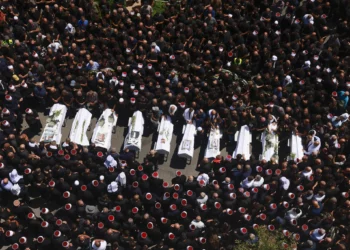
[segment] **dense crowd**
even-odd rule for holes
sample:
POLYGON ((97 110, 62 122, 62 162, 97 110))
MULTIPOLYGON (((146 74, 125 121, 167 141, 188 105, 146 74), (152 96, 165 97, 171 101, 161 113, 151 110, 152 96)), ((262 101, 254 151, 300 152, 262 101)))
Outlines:
POLYGON ((270 231, 281 230, 285 237, 293 237, 300 249, 350 249, 350 205, 349 192, 350 182, 348 108, 350 83, 349 70, 350 28, 348 24, 350 6, 347 0, 263 1, 198 0, 168 1, 164 13, 153 13, 153 3, 146 1, 129 11, 123 1, 93 0, 3 0, 0 4, 0 109, 1 130, 0 135, 0 198, 0 245, 15 249, 99 249, 168 249, 185 250, 234 249, 236 240, 258 245, 257 227, 265 227, 270 231), (83 147, 67 140, 61 143, 36 142, 32 137, 40 133, 42 128, 39 112, 46 113, 56 102, 68 107, 67 119, 73 118, 79 108, 87 108, 96 118, 108 107, 118 115, 118 126, 125 126, 129 117, 138 109, 142 112, 149 130, 156 133, 161 116, 170 116, 172 121, 180 130, 185 123, 194 123, 198 130, 197 139, 206 146, 207 134, 214 127, 223 131, 222 146, 234 149, 237 143, 235 136, 243 125, 248 125, 252 135, 252 157, 239 154, 235 157, 227 155, 201 160, 197 168, 199 176, 184 176, 179 170, 170 182, 163 181, 158 172, 159 155, 153 150, 139 163, 131 151, 106 150, 95 146, 83 147), (260 136, 272 121, 278 125, 279 153, 267 161, 259 158, 262 150, 260 136), (306 155, 295 160, 291 159, 288 142, 292 134, 301 137, 306 155), (39 200, 40 215, 32 210, 34 200, 39 200), (23 131, 24 119, 31 129, 23 131))

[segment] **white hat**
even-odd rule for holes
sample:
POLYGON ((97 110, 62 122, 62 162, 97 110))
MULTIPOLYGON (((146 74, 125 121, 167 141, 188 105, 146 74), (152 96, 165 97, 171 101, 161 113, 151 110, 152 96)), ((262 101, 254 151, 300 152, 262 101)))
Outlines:
POLYGON ((102 175, 101 174, 99 178, 100 180, 101 181, 102 181, 106 178, 102 175))
POLYGON ((198 132, 199 130, 199 132, 203 130, 202 127, 198 127, 197 130, 198 132))
POLYGON ((306 62, 305 60, 305 65, 310 66, 311 64, 311 63, 308 59, 306 62))
POLYGON ((124 101, 123 97, 122 99, 121 97, 119 100, 119 103, 123 103, 124 101))
POLYGON ((273 55, 272 58, 273 61, 277 61, 278 59, 276 55, 273 55))
POLYGON ((13 65, 9 65, 8 68, 8 69, 12 70, 13 69, 13 65))

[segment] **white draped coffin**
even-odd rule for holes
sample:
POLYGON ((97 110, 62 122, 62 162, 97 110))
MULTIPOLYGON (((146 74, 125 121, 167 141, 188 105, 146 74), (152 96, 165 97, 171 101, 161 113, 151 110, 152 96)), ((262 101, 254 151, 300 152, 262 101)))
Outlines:
POLYGON ((261 138, 263 151, 262 154, 262 160, 270 161, 271 158, 275 156, 278 160, 278 154, 279 140, 278 135, 274 132, 278 129, 276 124, 269 124, 267 130, 262 133, 261 138))
POLYGON ((187 124, 185 127, 183 137, 180 145, 178 151, 178 156, 190 160, 193 158, 194 149, 194 145, 196 132, 196 126, 193 124, 187 124))
POLYGON ((158 153, 163 154, 169 154, 170 150, 170 144, 172 139, 173 129, 174 125, 172 124, 171 119, 168 115, 167 117, 162 117, 161 121, 158 128, 158 136, 157 141, 154 148, 158 153))
POLYGON ((77 113, 73 122, 72 125, 69 138, 73 142, 80 145, 85 146, 89 146, 89 141, 86 132, 89 126, 91 121, 92 115, 87 109, 83 108, 81 108, 77 113))
POLYGON ((107 109, 105 110, 104 110, 96 124, 91 141, 91 142, 95 144, 95 146, 104 148, 108 150, 110 149, 112 136, 113 127, 116 126, 117 121, 118 117, 115 114, 111 109, 107 109))
POLYGON ((292 160, 297 161, 298 159, 301 160, 304 155, 303 147, 302 142, 302 140, 300 136, 294 134, 294 133, 291 135, 291 139, 289 140, 289 144, 291 151, 289 158, 289 160, 292 160))
POLYGON ((142 137, 144 129, 144 119, 141 111, 135 111, 132 116, 133 117, 129 118, 129 122, 128 126, 129 126, 127 135, 124 142, 124 149, 128 148, 128 149, 136 151, 140 151, 142 146, 142 137))
POLYGON ((220 129, 216 128, 215 129, 211 129, 209 136, 208 142, 205 153, 205 158, 214 158, 221 153, 220 150, 220 139, 222 138, 222 134, 220 133, 220 129))
POLYGON ((67 111, 67 107, 65 105, 59 104, 55 104, 51 107, 49 115, 46 121, 46 124, 41 137, 40 141, 49 142, 56 141, 57 144, 60 144, 61 138, 62 136, 61 131, 66 115, 67 111))
POLYGON ((243 125, 245 126, 242 126, 239 132, 237 140, 237 145, 235 150, 233 153, 233 158, 236 158, 238 154, 244 155, 245 157, 245 159, 249 159, 251 155, 250 145, 252 141, 252 136, 249 128, 247 125, 243 125))

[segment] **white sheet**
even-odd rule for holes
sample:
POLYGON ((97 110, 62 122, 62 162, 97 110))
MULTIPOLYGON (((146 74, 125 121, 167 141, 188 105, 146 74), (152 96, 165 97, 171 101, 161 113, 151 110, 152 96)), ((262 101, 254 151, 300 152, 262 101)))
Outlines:
POLYGON ((91 121, 92 115, 87 109, 83 108, 81 108, 77 113, 73 122, 72 125, 69 138, 73 142, 80 145, 85 146, 89 146, 89 141, 86 132, 91 121))
POLYGON ((278 130, 277 129, 277 125, 275 124, 269 124, 268 126, 268 130, 270 131, 264 131, 261 136, 262 146, 263 150, 262 155, 262 159, 268 161, 274 156, 278 158, 278 148, 279 140, 278 136, 274 131, 278 130))
POLYGON ((59 104, 54 104, 50 110, 49 116, 46 121, 46 124, 41 137, 39 141, 49 142, 56 141, 57 144, 60 144, 61 138, 62 136, 61 131, 66 115, 67 111, 67 107, 65 105, 59 104))
POLYGON ((97 146, 109 150, 111 146, 111 142, 113 127, 116 125, 118 117, 115 114, 111 109, 108 109, 104 110, 96 124, 91 141, 93 143, 97 146))
POLYGON ((172 139, 173 129, 174 125, 171 122, 171 118, 168 116, 162 118, 160 124, 158 128, 158 136, 157 141, 154 148, 158 153, 163 154, 168 154, 170 151, 170 144, 172 139))
POLYGON ((178 156, 183 158, 190 159, 190 161, 193 157, 194 149, 194 138, 196 134, 196 128, 195 124, 187 124, 185 127, 185 129, 183 137, 181 142, 179 146, 178 152, 178 156))
POLYGON ((300 136, 296 135, 293 133, 289 142, 289 144, 291 151, 289 158, 289 160, 292 160, 297 161, 297 159, 301 160, 304 155, 303 149, 302 140, 300 136))
POLYGON ((241 127, 238 137, 237 144, 235 151, 233 153, 233 158, 236 158, 237 155, 240 154, 245 156, 245 159, 249 159, 251 155, 250 144, 252 140, 252 136, 248 126, 246 125, 245 125, 241 127))
POLYGON ((222 138, 222 134, 221 134, 219 129, 211 129, 209 136, 208 144, 206 148, 205 154, 205 158, 214 158, 218 155, 220 155, 220 139, 222 138))
POLYGON ((133 115, 129 120, 129 130, 124 142, 124 149, 129 148, 127 149, 138 151, 140 151, 142 146, 142 137, 144 129, 144 119, 141 111, 135 111, 133 115))

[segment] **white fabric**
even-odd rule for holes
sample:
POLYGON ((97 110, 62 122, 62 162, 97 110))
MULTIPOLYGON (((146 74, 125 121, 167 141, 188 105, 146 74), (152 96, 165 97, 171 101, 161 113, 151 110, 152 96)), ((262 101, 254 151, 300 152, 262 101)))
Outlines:
POLYGON ((107 168, 112 167, 117 167, 117 161, 110 155, 108 155, 105 162, 104 163, 104 164, 107 168))
POLYGON ((214 158, 221 153, 220 150, 220 139, 222 138, 222 134, 221 134, 219 129, 217 128, 215 129, 211 129, 209 136, 209 138, 205 153, 205 158, 214 158))
POLYGON ((288 179, 285 177, 281 177, 280 182, 281 180, 281 185, 284 190, 288 190, 289 186, 290 186, 290 182, 289 179, 288 179))
POLYGON ((13 170, 9 175, 11 182, 15 184, 16 182, 17 184, 19 180, 23 178, 23 177, 22 175, 18 175, 18 173, 16 169, 13 169, 13 170))
POLYGON ((118 183, 114 181, 112 181, 107 187, 108 194, 109 193, 113 193, 118 191, 118 183))
POLYGON ((304 155, 303 147, 302 142, 302 140, 300 136, 296 135, 293 133, 289 142, 290 150, 291 148, 291 153, 289 159, 290 160, 298 161, 297 160, 297 159, 301 160, 304 155))
POLYGON ((11 190, 12 194, 18 196, 20 194, 21 190, 20 186, 18 184, 14 184, 11 188, 11 190))
POLYGON ((120 183, 121 186, 126 186, 126 176, 124 172, 122 172, 117 176, 116 180, 119 184, 120 183))
POLYGON ((272 123, 269 124, 267 130, 262 133, 261 138, 263 151, 262 154, 262 159, 268 161, 270 160, 273 156, 278 157, 278 145, 279 141, 277 133, 276 134, 277 129, 277 125, 275 122, 275 118, 272 123))
POLYGON ((49 142, 56 141, 57 144, 60 144, 61 138, 62 136, 61 131, 66 115, 67 111, 67 107, 64 105, 58 104, 54 104, 50 110, 49 116, 46 121, 46 125, 43 131, 40 141, 49 142), (53 115, 58 114, 55 116, 53 115))
POLYGON ((293 208, 292 210, 291 208, 291 210, 287 211, 285 217, 287 219, 291 220, 300 218, 302 214, 302 213, 301 211, 298 215, 293 208))
POLYGON ((319 137, 317 136, 313 136, 311 140, 308 142, 307 147, 307 151, 305 153, 306 155, 310 155, 314 152, 316 152, 320 150, 321 145, 321 141, 319 137), (315 141, 317 141, 320 143, 317 146, 315 145, 314 144, 315 141))
POLYGON ((3 181, 1 181, 1 186, 4 190, 8 191, 12 191, 11 190, 13 186, 14 185, 10 182, 12 181, 8 181, 8 183, 6 184, 3 183, 3 181))
POLYGON ((185 110, 183 114, 183 116, 186 121, 187 122, 191 122, 194 114, 194 110, 193 109, 191 113, 190 110, 190 108, 189 108, 185 109, 185 110))
POLYGON ((349 119, 349 114, 347 113, 342 114, 340 117, 339 115, 339 120, 337 120, 338 116, 336 116, 332 117, 331 121, 332 121, 333 126, 338 127, 339 127, 345 122, 349 119))
POLYGON ((170 115, 173 115, 171 116, 175 115, 175 114, 177 110, 177 106, 173 104, 172 103, 169 107, 168 111, 170 115), (174 110, 172 112, 171 109, 173 106, 174 110))
POLYGON ((197 220, 193 220, 191 223, 191 225, 194 225, 196 229, 201 229, 205 227, 205 224, 201 221, 198 222, 197 220))
POLYGON ((245 157, 245 159, 249 159, 251 155, 250 150, 250 144, 252 140, 251 132, 250 131, 248 126, 246 125, 245 125, 241 127, 238 137, 237 144, 235 151, 233 153, 232 157, 235 158, 236 158, 238 154, 244 155, 245 157))
POLYGON ((193 158, 194 148, 194 139, 196 132, 196 128, 195 124, 187 124, 185 128, 184 134, 181 142, 179 146, 178 152, 178 156, 181 157, 188 159, 192 159, 193 158))
POLYGON ((246 189, 253 187, 254 181, 255 180, 250 181, 249 183, 248 178, 248 177, 244 179, 241 183, 242 187, 246 189))
POLYGON ((264 183, 264 178, 262 177, 260 177, 260 181, 258 181, 254 180, 253 185, 253 187, 259 187, 263 185, 264 183))
POLYGON ((157 141, 154 148, 158 153, 163 154, 168 154, 170 151, 170 144, 172 139, 173 129, 174 125, 171 123, 171 119, 168 115, 165 119, 165 117, 162 118, 158 128, 158 136, 157 141))
POLYGON ((97 247, 95 244, 95 239, 92 243, 92 249, 97 250, 106 250, 107 244, 108 243, 104 240, 101 241, 100 247, 97 247))
POLYGON ((325 234, 321 234, 323 235, 319 234, 318 230, 319 232, 319 229, 315 229, 311 235, 311 237, 312 239, 320 241, 321 240, 325 237, 325 234))
POLYGON ((210 179, 208 175, 209 174, 203 173, 201 174, 197 177, 197 181, 198 183, 202 180, 204 181, 207 186, 209 183, 209 179, 210 179))
POLYGON ((313 170, 312 170, 308 172, 304 170, 305 171, 302 171, 301 175, 305 178, 306 178, 310 177, 313 173, 313 170))
POLYGON ((112 136, 113 127, 116 125, 118 117, 115 114, 111 109, 107 109, 105 110, 104 110, 96 124, 91 141, 93 144, 94 142, 97 147, 101 147, 106 149, 109 150, 111 146, 111 142, 112 136))
POLYGON ((85 146, 89 146, 89 141, 86 132, 91 121, 92 115, 87 109, 83 108, 81 108, 77 113, 73 122, 72 125, 69 138, 73 142, 80 145, 85 146))
POLYGON ((144 129, 144 119, 142 113, 139 111, 135 111, 133 115, 129 120, 129 124, 128 133, 125 139, 124 144, 124 149, 129 148, 127 149, 138 151, 140 151, 142 146, 142 137, 144 129))

